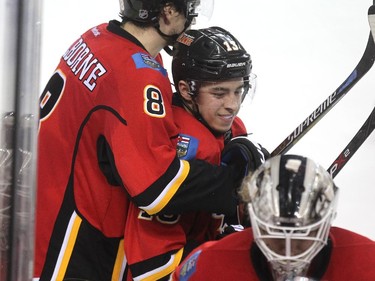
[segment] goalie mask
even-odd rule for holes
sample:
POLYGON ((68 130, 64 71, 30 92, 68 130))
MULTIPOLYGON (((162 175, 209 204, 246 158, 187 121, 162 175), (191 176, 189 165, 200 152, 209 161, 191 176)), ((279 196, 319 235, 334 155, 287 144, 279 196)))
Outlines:
POLYGON ((250 181, 246 186, 250 196, 250 201, 248 205, 254 237, 256 243, 271 264, 275 280, 291 280, 298 276, 304 276, 311 261, 324 246, 327 242, 332 221, 336 213, 338 190, 328 172, 310 159, 295 155, 283 155, 268 159, 251 177, 250 181))

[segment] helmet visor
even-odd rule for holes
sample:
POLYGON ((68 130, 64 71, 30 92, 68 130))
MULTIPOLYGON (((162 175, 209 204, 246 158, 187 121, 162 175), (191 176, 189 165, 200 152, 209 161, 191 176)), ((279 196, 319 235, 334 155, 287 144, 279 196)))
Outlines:
POLYGON ((214 5, 214 0, 188 0, 186 3, 186 17, 189 22, 191 22, 192 25, 197 24, 201 25, 206 23, 210 20, 213 13, 214 5))
POLYGON ((197 95, 201 92, 209 92, 216 97, 221 98, 233 94, 236 98, 240 105, 245 99, 251 102, 256 89, 256 75, 252 73, 249 76, 241 78, 232 78, 227 80, 223 79, 218 81, 208 81, 191 79, 187 79, 190 89, 191 95, 197 95))

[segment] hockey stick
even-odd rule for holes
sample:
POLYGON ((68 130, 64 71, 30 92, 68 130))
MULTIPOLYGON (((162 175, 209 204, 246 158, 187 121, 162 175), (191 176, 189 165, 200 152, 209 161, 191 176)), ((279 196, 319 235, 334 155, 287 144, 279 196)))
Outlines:
POLYGON ((375 128, 375 106, 371 113, 365 122, 356 134, 336 159, 327 170, 331 175, 333 179, 336 176, 346 164, 349 160, 359 148, 371 134, 375 128))
POLYGON ((371 31, 373 38, 375 38, 375 0, 374 1, 374 5, 371 6, 368 11, 368 19, 371 31))
MULTIPOLYGON (((271 154, 271 156, 282 154, 284 154, 292 148, 314 125, 337 104, 340 99, 346 95, 349 91, 371 68, 374 63, 375 57, 375 45, 372 33, 370 32, 366 48, 362 57, 357 65, 350 75, 346 79, 336 90, 333 94, 332 94, 321 104, 300 124, 293 131, 271 154)), ((375 27, 370 25, 373 33, 375 33, 375 27)), ((370 6, 369 12, 374 9, 374 6, 370 6)), ((374 25, 373 14, 371 16, 374 25)))
MULTIPOLYGON (((336 176, 346 164, 349 160, 364 142, 372 132, 375 127, 375 106, 371 113, 365 122, 356 134, 336 159, 327 170, 331 175, 333 179, 336 176)), ((368 11, 368 19, 373 39, 375 34, 375 5, 372 5, 368 11)), ((375 4, 375 0, 374 0, 374 4, 375 4)))

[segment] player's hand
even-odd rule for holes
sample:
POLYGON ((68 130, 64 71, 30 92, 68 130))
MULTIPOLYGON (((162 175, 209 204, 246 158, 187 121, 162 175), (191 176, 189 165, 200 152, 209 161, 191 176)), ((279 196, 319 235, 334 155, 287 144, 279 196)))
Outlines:
POLYGON ((243 136, 239 136, 232 139, 226 144, 222 152, 221 163, 223 165, 232 167, 234 171, 239 182, 250 172, 248 171, 253 171, 261 165, 269 156, 268 150, 266 150, 257 143, 252 141, 247 137, 243 136))

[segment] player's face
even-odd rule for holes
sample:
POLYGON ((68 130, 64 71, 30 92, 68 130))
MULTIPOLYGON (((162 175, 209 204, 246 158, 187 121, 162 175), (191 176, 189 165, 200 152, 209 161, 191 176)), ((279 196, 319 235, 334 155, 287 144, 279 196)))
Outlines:
POLYGON ((300 254, 304 252, 310 248, 313 243, 313 241, 309 240, 293 240, 289 241, 291 242, 290 248, 286 247, 286 240, 284 239, 264 239, 268 247, 277 254, 282 255, 295 256, 300 254))
POLYGON ((213 130, 223 133, 229 130, 235 117, 239 111, 244 91, 244 84, 242 78, 233 79, 219 82, 209 82, 200 87, 196 100, 196 104, 198 105, 199 111, 203 118, 213 130))
POLYGON ((176 17, 173 18, 173 23, 171 26, 171 30, 169 34, 170 35, 181 34, 185 29, 185 25, 187 21, 187 20, 184 14, 183 13, 179 13, 176 17))
POLYGON ((172 6, 174 5, 167 5, 164 9, 164 17, 161 17, 159 21, 160 26, 159 27, 161 32, 165 34, 170 36, 177 35, 181 34, 185 29, 185 25, 187 21, 186 14, 182 11, 178 11, 172 6))
MULTIPOLYGON (((265 238, 263 239, 269 249, 270 249, 274 252, 279 255, 286 256, 294 256, 299 255, 303 253, 309 249, 312 245, 314 243, 313 240, 308 240, 301 238, 307 236, 302 235, 300 240, 298 238, 299 234, 293 235, 287 235, 283 238, 278 239, 276 238, 268 238, 270 239, 265 238)), ((316 237, 317 231, 315 230, 309 233, 308 237, 316 237)))

